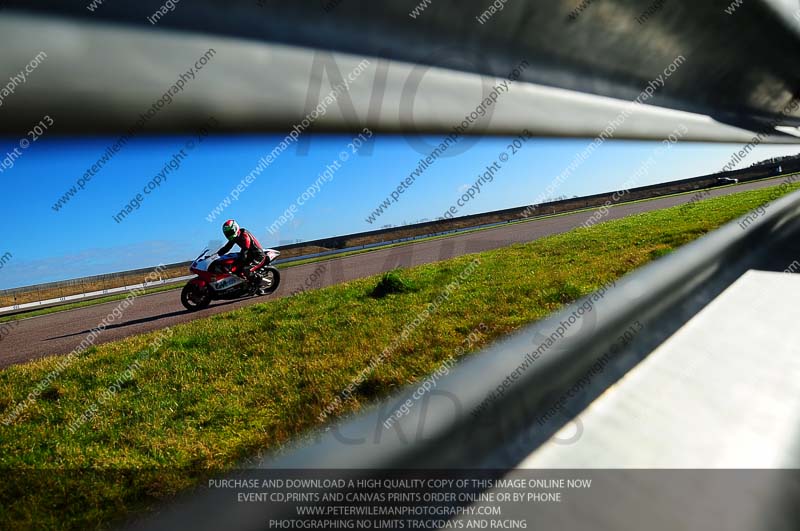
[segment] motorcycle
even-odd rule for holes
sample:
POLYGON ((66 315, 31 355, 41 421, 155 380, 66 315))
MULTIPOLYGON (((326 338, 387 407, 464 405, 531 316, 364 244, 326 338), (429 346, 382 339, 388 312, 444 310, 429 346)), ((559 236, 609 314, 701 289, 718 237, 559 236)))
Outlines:
POLYGON ((181 301, 184 307, 191 311, 201 310, 209 306, 213 300, 229 300, 249 296, 261 296, 271 294, 278 289, 280 281, 280 273, 278 269, 270 265, 281 253, 275 249, 265 249, 265 257, 262 262, 251 268, 253 275, 253 280, 249 281, 235 274, 235 265, 240 253, 236 252, 220 256, 215 253, 209 254, 209 249, 205 249, 194 261, 189 268, 190 272, 198 276, 186 283, 181 293, 181 301))

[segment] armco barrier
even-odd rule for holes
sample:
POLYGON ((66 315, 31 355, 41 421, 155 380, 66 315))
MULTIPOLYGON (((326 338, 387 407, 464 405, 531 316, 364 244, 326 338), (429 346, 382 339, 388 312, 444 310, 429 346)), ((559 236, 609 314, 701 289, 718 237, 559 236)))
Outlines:
MULTIPOLYGON (((388 430, 381 429, 386 417, 414 391, 413 386, 357 416, 332 425, 274 456, 263 456, 241 464, 240 470, 335 470, 348 479, 375 479, 387 470, 416 470, 416 478, 435 477, 436 470, 512 469, 639 362, 747 270, 755 268, 781 271, 800 250, 800 190, 775 201, 746 231, 735 221, 623 277, 599 298, 591 295, 463 360, 437 382, 436 393, 447 400, 428 401, 426 409, 414 408, 388 430), (615 361, 582 392, 577 405, 566 413, 539 425, 553 401, 575 385, 606 352, 615 352, 615 361), (591 298, 593 303, 591 318, 509 383, 509 374, 514 374, 532 353, 591 298), (618 339, 634 321, 639 332, 631 342, 619 347, 618 339), (505 391, 498 396, 495 391, 501 387, 505 391)), ((264 528, 264 522, 286 516, 266 505, 239 503, 229 490, 200 488, 131 525, 127 529, 154 530, 182 528, 255 530, 264 528)))
MULTIPOLYGON (((97 292, 101 295, 110 293, 117 288, 121 287, 119 279, 129 278, 128 285, 138 285, 148 274, 153 273, 154 267, 104 274, 16 288, 0 290, 0 303, 5 302, 9 307, 20 306, 25 303, 40 302, 48 299, 65 300, 74 295, 84 295, 90 292, 97 292), (59 291, 64 292, 55 297, 50 296, 36 297, 32 300, 16 301, 34 293, 43 294, 51 294, 59 291)), ((177 267, 183 267, 183 263, 165 265, 163 270, 168 271, 177 267)))
POLYGON ((140 284, 127 285, 119 287, 95 291, 32 302, 19 304, 8 307, 4 307, 0 308, 0 315, 10 315, 16 313, 20 313, 38 308, 44 308, 63 305, 84 300, 88 300, 116 294, 124 293, 135 290, 142 289, 150 289, 156 286, 164 285, 174 283, 183 282, 193 277, 191 276, 184 276, 150 282, 144 282, 140 284))

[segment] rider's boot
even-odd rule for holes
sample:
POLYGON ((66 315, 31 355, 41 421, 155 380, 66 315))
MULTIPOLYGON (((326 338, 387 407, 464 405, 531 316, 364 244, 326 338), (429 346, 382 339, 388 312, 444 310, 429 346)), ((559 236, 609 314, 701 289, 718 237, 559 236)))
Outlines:
POLYGON ((243 277, 247 280, 250 289, 250 293, 254 295, 262 295, 261 281, 261 277, 256 273, 246 269, 243 273, 243 277))

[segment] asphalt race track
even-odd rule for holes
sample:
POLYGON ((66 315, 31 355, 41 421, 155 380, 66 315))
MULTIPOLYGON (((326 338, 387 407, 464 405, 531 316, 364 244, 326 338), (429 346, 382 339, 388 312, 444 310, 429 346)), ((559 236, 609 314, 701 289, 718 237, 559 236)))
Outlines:
MULTIPOLYGON (((296 290, 323 287, 384 272, 399 266, 406 267, 441 261, 460 255, 494 249, 568 231, 581 225, 592 215, 593 211, 585 211, 431 240, 283 269, 281 287, 274 295, 231 301, 214 302, 207 310, 191 313, 186 311, 180 303, 179 291, 175 290, 140 297, 111 325, 97 339, 96 344, 117 340, 132 335, 151 331, 253 304, 267 302, 276 297, 288 296, 296 290)), ((0 343, 0 368, 49 356, 67 354, 78 345, 93 327, 97 326, 121 301, 117 301, 21 320, 0 343)), ((617 206, 611 209, 605 220, 618 219, 632 214, 661 209, 689 202, 694 193, 617 206)), ((781 183, 781 178, 772 179, 710 190, 710 197, 769 187, 781 183)))

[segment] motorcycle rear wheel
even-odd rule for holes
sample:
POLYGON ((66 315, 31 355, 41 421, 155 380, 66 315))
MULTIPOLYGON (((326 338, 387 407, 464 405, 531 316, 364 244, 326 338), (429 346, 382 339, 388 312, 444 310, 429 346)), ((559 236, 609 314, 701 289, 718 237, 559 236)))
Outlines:
POLYGON ((271 266, 269 266, 260 271, 261 281, 261 290, 260 295, 267 295, 273 293, 278 289, 280 282, 280 273, 278 269, 271 266))
POLYGON ((181 294, 181 303, 188 311, 197 311, 207 308, 210 304, 212 299, 210 291, 207 287, 203 288, 199 288, 194 284, 190 283, 183 287, 181 294))

